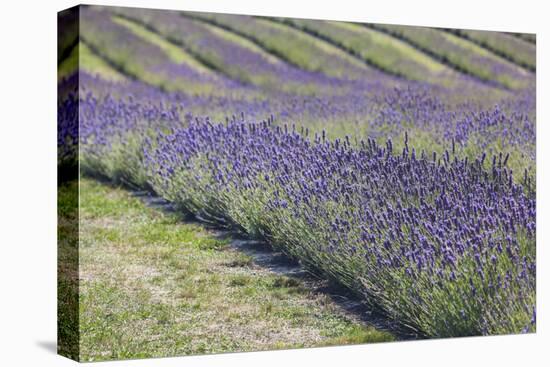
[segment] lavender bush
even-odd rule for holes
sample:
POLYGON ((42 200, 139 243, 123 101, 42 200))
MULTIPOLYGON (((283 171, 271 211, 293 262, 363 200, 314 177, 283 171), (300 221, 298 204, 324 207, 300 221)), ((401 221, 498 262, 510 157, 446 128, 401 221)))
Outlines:
POLYGON ((267 238, 293 257, 364 296, 365 300, 419 333, 431 336, 447 336, 513 333, 530 330, 534 327, 535 255, 535 201, 523 186, 515 184, 507 167, 508 156, 481 157, 473 161, 458 158, 450 148, 442 157, 409 147, 406 138, 404 151, 395 153, 391 140, 381 147, 370 139, 353 146, 349 139, 330 141, 320 135, 310 140, 295 131, 270 127, 270 121, 257 124, 233 121, 227 125, 196 121, 186 128, 173 130, 148 140, 144 154, 149 180, 155 191, 184 208, 200 215, 237 225, 250 234, 267 238))

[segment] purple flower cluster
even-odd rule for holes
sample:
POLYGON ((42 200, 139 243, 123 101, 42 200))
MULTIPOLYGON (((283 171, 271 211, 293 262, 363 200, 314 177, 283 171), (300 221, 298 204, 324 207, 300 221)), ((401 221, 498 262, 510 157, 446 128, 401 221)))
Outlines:
POLYGON ((72 93, 61 101, 58 106, 57 142, 58 152, 58 166, 67 165, 65 164, 71 165, 76 164, 78 157, 78 142, 79 136, 78 121, 78 100, 72 93))
POLYGON ((155 132, 155 128, 170 125, 177 126, 180 122, 179 113, 174 107, 170 108, 161 104, 137 102, 131 97, 124 101, 117 100, 109 96, 99 99, 90 94, 79 100, 78 109, 80 124, 80 138, 81 168, 88 174, 100 175, 125 184, 141 187, 147 187, 142 165, 141 146, 144 137, 155 132))
POLYGON ((444 101, 449 100, 448 92, 443 91, 437 95, 431 89, 418 87, 414 88, 408 88, 398 89, 382 94, 375 99, 377 107, 372 122, 371 134, 376 135, 378 130, 394 136, 402 134, 407 130, 422 131, 430 134, 433 140, 441 144, 447 144, 454 140, 458 148, 464 149, 474 146, 476 154, 480 155, 485 149, 495 153, 502 149, 515 150, 522 163, 513 168, 522 170, 531 169, 534 164, 535 156, 536 127, 534 114, 535 106, 535 95, 530 92, 519 94, 513 99, 509 98, 498 100, 499 104, 489 107, 480 106, 470 101, 453 106, 444 101))
POLYGON ((58 166, 62 170, 67 168, 71 169, 77 166, 78 162, 79 126, 79 116, 78 111, 79 107, 78 98, 78 75, 73 75, 68 78, 61 80, 58 86, 57 124, 57 148, 58 166))

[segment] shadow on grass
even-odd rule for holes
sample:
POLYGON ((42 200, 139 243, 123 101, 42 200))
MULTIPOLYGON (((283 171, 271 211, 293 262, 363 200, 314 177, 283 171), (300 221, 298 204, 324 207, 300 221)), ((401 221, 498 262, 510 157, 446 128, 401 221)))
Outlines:
POLYGON ((182 222, 198 224, 212 231, 214 236, 227 242, 231 248, 252 257, 254 264, 275 274, 288 277, 301 282, 314 293, 326 295, 344 312, 366 325, 374 326, 378 330, 390 332, 398 340, 416 340, 423 339, 422 336, 402 327, 395 321, 388 318, 379 310, 373 308, 362 301, 360 297, 334 281, 325 279, 322 275, 314 272, 271 246, 268 242, 252 238, 242 231, 231 229, 231 225, 219 225, 214 221, 196 216, 189 212, 181 211, 171 203, 149 191, 135 191, 128 188, 133 196, 140 199, 147 206, 171 214, 177 214, 182 222))

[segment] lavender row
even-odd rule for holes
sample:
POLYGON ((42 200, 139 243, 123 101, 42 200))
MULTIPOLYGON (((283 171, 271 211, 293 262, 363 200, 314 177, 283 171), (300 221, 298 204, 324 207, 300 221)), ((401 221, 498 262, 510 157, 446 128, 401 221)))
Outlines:
POLYGON ((218 121, 243 115, 248 119, 258 120, 273 115, 278 122, 306 126, 312 131, 326 130, 330 138, 344 137, 345 135, 375 138, 379 144, 389 137, 401 137, 406 130, 412 144, 422 149, 435 150, 440 155, 453 138, 456 143, 456 150, 472 159, 486 150, 489 154, 505 151, 511 155, 509 165, 519 177, 528 168, 530 177, 534 175, 535 151, 535 94, 531 92, 518 93, 512 98, 499 98, 494 106, 489 102, 482 104, 461 101, 451 102, 457 93, 425 85, 420 85, 394 89, 381 87, 370 89, 358 89, 356 93, 331 96, 299 96, 282 93, 271 93, 267 97, 251 94, 249 98, 236 98, 232 96, 199 96, 182 93, 167 94, 137 82, 120 84, 108 82, 80 73, 82 95, 91 94, 81 100, 84 105, 94 100, 93 105, 101 115, 102 99, 111 96, 124 109, 127 96, 141 105, 176 110, 181 121, 186 121, 185 116, 200 117, 209 117, 218 121))
POLYGON ((169 133, 159 132, 147 140, 143 154, 148 180, 156 192, 188 210, 238 225, 250 234, 267 238, 289 254, 351 289, 395 319, 422 334, 432 336, 483 335, 534 330, 535 274, 535 202, 522 185, 516 185, 507 166, 508 156, 481 157, 474 161, 457 158, 450 147, 442 157, 409 147, 406 137, 403 152, 395 152, 391 140, 381 147, 370 139, 353 148, 349 139, 330 141, 320 134, 311 139, 288 128, 271 128, 269 122, 254 124, 234 120, 227 125, 196 121, 185 128, 175 128, 169 133))

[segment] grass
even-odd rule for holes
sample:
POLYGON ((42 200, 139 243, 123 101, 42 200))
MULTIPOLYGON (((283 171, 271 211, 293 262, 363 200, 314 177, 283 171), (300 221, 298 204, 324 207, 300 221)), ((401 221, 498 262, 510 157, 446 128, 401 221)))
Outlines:
POLYGON ((77 71, 78 67, 79 60, 78 43, 74 46, 73 46, 67 57, 63 60, 61 62, 58 67, 58 80, 62 79, 77 71))
POLYGON ((83 178, 81 182, 80 241, 80 360, 87 361, 275 349, 389 341, 394 339, 390 334, 362 324, 340 311, 327 296, 311 292, 298 280, 275 274, 255 266, 250 257, 231 249, 225 241, 218 239, 199 225, 182 222, 177 215, 164 213, 147 207, 126 191, 83 178))
POLYGON ((78 180, 73 180, 58 186, 58 277, 57 281, 58 289, 58 307, 57 311, 58 323, 58 353, 77 360, 79 353, 79 339, 78 320, 79 316, 78 275, 78 260, 79 256, 78 247, 78 180))

